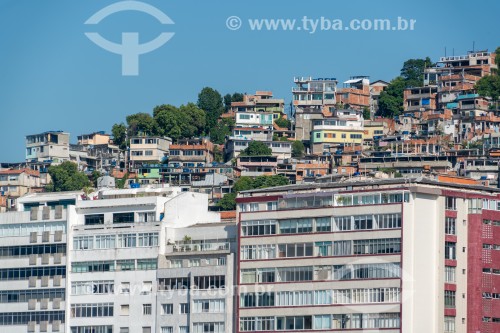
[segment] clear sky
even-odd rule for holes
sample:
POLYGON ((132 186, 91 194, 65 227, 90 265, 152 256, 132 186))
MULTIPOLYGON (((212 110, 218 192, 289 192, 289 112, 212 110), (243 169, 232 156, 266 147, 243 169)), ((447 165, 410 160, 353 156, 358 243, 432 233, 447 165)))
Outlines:
POLYGON ((426 0, 413 1, 399 0, 328 0, 306 1, 254 0, 250 1, 224 0, 144 0, 168 15, 176 24, 164 26, 148 14, 129 11, 110 15, 95 26, 84 25, 85 21, 100 9, 117 1, 101 0, 0 0, 0 162, 18 162, 24 159, 24 136, 50 130, 63 130, 71 133, 71 142, 75 141, 77 135, 102 130, 109 132, 113 124, 124 121, 126 115, 138 112, 150 112, 155 105, 167 103, 177 105, 196 101, 198 92, 205 86, 211 86, 223 94, 234 91, 251 93, 257 90, 272 90, 275 96, 290 101, 293 76, 335 77, 341 82, 353 75, 369 75, 372 80, 389 80, 398 74, 405 59, 429 56, 434 60, 443 55, 446 46, 448 54, 462 55, 473 48, 494 50, 500 44, 498 19, 500 1, 426 0), (284 18, 300 20, 303 16, 344 20, 386 18, 395 19, 399 16, 417 20, 413 31, 321 31, 311 34, 305 31, 253 31, 246 25, 236 32, 226 28, 226 19, 231 15, 239 16, 245 24, 247 19, 284 18), (122 32, 140 32, 140 43, 148 42, 163 32, 174 32, 175 36, 161 48, 140 57, 140 76, 121 76, 121 57, 106 51, 94 44, 85 36, 84 32, 97 32, 110 41, 120 42, 122 32))

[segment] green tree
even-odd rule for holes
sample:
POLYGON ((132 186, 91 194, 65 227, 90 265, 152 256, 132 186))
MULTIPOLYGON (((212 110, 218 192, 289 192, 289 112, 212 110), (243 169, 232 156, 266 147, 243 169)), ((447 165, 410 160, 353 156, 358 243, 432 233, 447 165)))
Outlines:
POLYGON ((278 127, 285 128, 289 129, 291 127, 291 123, 290 120, 287 119, 282 117, 277 118, 274 122, 278 127))
POLYGON ((149 113, 137 113, 127 116, 126 119, 130 135, 133 136, 141 134, 144 135, 156 135, 158 134, 156 121, 154 119, 149 113))
POLYGON ((483 77, 476 83, 475 87, 479 95, 487 97, 491 97, 493 102, 497 102, 500 95, 500 75, 488 75, 483 77))
POLYGON ((198 96, 197 106, 201 109, 206 112, 206 132, 211 133, 211 130, 217 126, 218 119, 224 110, 223 104, 223 100, 221 95, 218 91, 214 89, 209 87, 204 87, 201 91, 198 96))
POLYGON ((127 128, 124 123, 119 123, 121 124, 114 124, 112 128, 111 132, 113 136, 113 141, 121 150, 125 150, 127 146, 126 138, 127 128))
POLYGON ((262 142, 258 141, 251 141, 248 146, 248 147, 241 151, 240 155, 243 156, 271 156, 272 154, 272 150, 266 145, 262 142))
POLYGON ((98 177, 99 178, 103 176, 103 175, 100 171, 94 170, 91 175, 91 179, 93 187, 96 188, 98 187, 97 184, 98 177))
POLYGON ((210 136, 212 142, 218 144, 223 144, 225 141, 225 137, 230 135, 231 131, 235 124, 233 119, 229 118, 222 118, 211 131, 210 136))
POLYGON ((292 157, 299 158, 304 157, 305 147, 302 141, 298 140, 297 140, 292 143, 292 148, 291 146, 292 152, 291 150, 292 157))
POLYGON ((221 200, 218 201, 217 205, 220 210, 224 211, 228 211, 235 210, 236 208, 236 200, 235 202, 236 197, 236 193, 228 193, 223 196, 221 200))
POLYGON ((406 86, 406 82, 403 77, 399 76, 392 80, 385 90, 381 92, 378 103, 379 107, 379 115, 386 117, 394 117, 399 115, 403 110, 403 93, 406 86))
POLYGON ((366 120, 370 120, 371 118, 371 113, 369 108, 368 107, 364 107, 363 110, 363 119, 366 120))
POLYGON ((87 176, 82 172, 78 171, 78 166, 74 162, 67 161, 55 166, 49 166, 48 172, 52 180, 50 184, 46 186, 46 191, 51 192, 72 191, 76 191, 81 190, 92 185, 87 176))
POLYGON ((205 112, 192 103, 188 103, 187 105, 182 105, 178 108, 171 105, 164 105, 156 106, 153 111, 153 118, 156 123, 159 135, 162 135, 170 137, 175 140, 182 138, 188 138, 201 136, 205 127, 206 117, 205 112))
POLYGON ((428 56, 424 59, 410 59, 404 62, 403 66, 401 70, 401 75, 406 83, 406 87, 417 87, 423 85, 424 73, 424 68, 434 67, 435 65, 428 56))
POLYGON ((223 162, 224 158, 223 159, 223 154, 218 145, 215 145, 214 150, 214 159, 215 161, 220 163, 223 162))

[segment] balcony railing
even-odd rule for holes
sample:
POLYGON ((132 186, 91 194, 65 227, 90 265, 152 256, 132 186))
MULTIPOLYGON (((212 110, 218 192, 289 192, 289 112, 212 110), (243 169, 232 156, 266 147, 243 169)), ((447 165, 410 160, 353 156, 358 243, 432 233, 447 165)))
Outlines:
POLYGON ((230 242, 214 242, 212 243, 189 243, 175 244, 173 247, 173 252, 197 252, 218 251, 228 251, 230 248, 230 242))

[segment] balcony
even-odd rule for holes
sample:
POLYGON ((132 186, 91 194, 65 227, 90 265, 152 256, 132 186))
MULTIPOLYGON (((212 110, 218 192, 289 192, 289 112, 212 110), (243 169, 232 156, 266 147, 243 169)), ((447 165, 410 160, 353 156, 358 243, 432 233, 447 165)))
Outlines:
POLYGON ((171 251, 177 255, 187 254, 191 255, 192 254, 205 254, 209 253, 214 254, 222 254, 229 253, 230 249, 230 242, 203 242, 205 243, 197 242, 192 242, 186 243, 178 243, 174 245, 167 246, 167 250, 171 246, 171 251))

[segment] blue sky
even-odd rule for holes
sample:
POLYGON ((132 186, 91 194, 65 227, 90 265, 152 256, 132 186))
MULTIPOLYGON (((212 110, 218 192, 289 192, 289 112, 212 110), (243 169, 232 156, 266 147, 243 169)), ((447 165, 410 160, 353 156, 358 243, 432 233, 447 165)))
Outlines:
POLYGON ((380 79, 389 80, 398 74, 405 59, 429 56, 434 60, 443 55, 446 46, 448 54, 465 54, 475 41, 476 49, 494 49, 500 45, 498 19, 500 0, 486 0, 478 4, 460 0, 424 1, 374 0, 340 1, 324 0, 306 1, 162 0, 144 0, 166 13, 176 24, 165 26, 147 14, 136 12, 122 12, 111 15, 96 26, 87 26, 83 23, 98 10, 117 1, 99 0, 0 0, 0 162, 15 162, 24 160, 24 135, 51 130, 70 131, 73 143, 79 134, 101 130, 110 131, 112 124, 124 121, 126 115, 138 112, 150 112, 155 105, 167 103, 177 105, 196 101, 198 92, 205 86, 210 86, 224 93, 237 91, 251 93, 257 90, 272 90, 276 96, 290 101, 293 76, 336 77, 340 82, 352 75, 369 75, 372 80, 380 79), (226 18, 233 15, 240 16, 244 23, 249 18, 281 18, 300 19, 305 15, 311 18, 350 19, 396 18, 400 16, 417 20, 414 31, 323 31, 312 34, 302 31, 251 31, 245 24, 238 32, 227 29, 226 18), (148 42, 163 32, 174 32, 175 36, 161 48, 140 57, 140 76, 121 76, 121 57, 106 51, 89 41, 83 32, 97 31, 106 39, 119 43, 122 32, 139 32, 141 43, 148 42))

